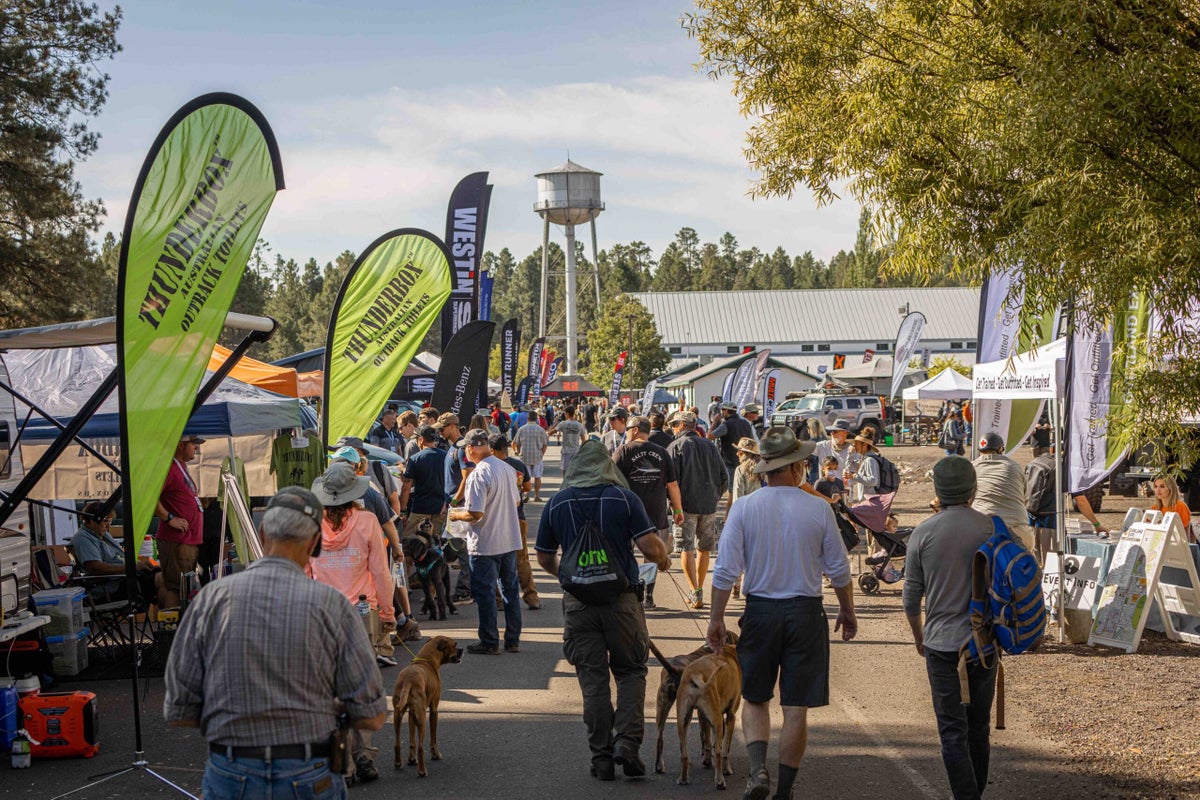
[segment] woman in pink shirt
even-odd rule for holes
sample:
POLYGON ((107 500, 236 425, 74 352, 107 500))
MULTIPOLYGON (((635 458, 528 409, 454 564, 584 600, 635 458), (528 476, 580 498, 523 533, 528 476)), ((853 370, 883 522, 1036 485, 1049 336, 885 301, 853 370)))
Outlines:
POLYGON ((393 601, 393 581, 388 566, 385 541, 381 527, 375 515, 364 510, 357 501, 367 492, 369 478, 357 476, 351 464, 339 462, 333 464, 313 483, 312 491, 325 506, 320 551, 309 562, 309 572, 312 577, 337 589, 353 604, 363 595, 370 606, 367 627, 377 651, 377 660, 383 666, 395 666, 397 662, 388 655, 382 654, 380 645, 388 645, 386 649, 390 653, 390 642, 385 642, 395 624, 393 601))

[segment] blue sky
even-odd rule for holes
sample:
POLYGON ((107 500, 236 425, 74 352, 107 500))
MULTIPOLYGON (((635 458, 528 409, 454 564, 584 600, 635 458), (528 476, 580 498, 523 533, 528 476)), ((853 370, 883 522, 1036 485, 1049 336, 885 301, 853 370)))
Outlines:
POLYGON ((264 111, 281 146, 287 190, 279 195, 261 234, 284 257, 327 261, 343 250, 359 251, 382 233, 397 227, 422 227, 442 235, 448 194, 463 174, 488 169, 494 188, 485 247, 496 250, 507 245, 519 259, 540 245, 541 223, 533 212, 537 173, 570 158, 601 173, 606 211, 598 218, 599 247, 641 239, 659 254, 681 226, 691 226, 708 242, 731 230, 743 247, 785 247, 793 256, 810 249, 823 260, 854 243, 859 206, 848 199, 820 209, 802 188, 793 199, 750 200, 747 193, 753 179, 742 152, 747 121, 740 116, 728 83, 714 82, 694 71, 698 50, 679 25, 688 4, 658 0, 596 2, 384 2, 376 0, 308 2, 128 0, 118 37, 124 52, 100 67, 111 75, 108 104, 91 127, 102 135, 99 151, 77 169, 86 197, 103 197, 109 213, 106 229, 120 230, 136 173, 157 131, 177 108, 195 95, 218 90, 240 93, 264 111))

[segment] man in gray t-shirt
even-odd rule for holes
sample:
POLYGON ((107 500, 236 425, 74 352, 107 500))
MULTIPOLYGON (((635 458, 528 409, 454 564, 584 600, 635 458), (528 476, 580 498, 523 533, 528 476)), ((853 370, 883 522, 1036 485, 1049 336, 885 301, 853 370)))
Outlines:
POLYGON ((561 465, 563 476, 566 476, 569 464, 571 459, 579 449, 586 432, 583 424, 576 420, 576 410, 572 405, 564 408, 564 418, 547 431, 548 434, 559 434, 561 438, 561 465))
POLYGON ((990 714, 994 695, 997 663, 966 665, 971 702, 963 704, 958 673, 958 652, 971 634, 969 611, 974 553, 993 535, 993 520, 970 507, 976 493, 976 472, 969 459, 952 454, 938 461, 933 470, 933 483, 943 510, 918 525, 908 543, 902 603, 919 653, 925 658, 942 748, 943 760, 954 797, 979 797, 986 786, 990 748, 990 714), (924 616, 921 607, 922 597, 925 601, 924 616))

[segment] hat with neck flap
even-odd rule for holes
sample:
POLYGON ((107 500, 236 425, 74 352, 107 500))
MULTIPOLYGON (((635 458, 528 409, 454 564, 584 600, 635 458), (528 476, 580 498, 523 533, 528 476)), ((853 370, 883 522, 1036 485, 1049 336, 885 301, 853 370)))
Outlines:
POLYGON ((568 470, 563 480, 563 488, 582 488, 607 485, 613 485, 628 489, 628 483, 613 461, 606 448, 600 441, 592 439, 584 443, 570 460, 568 470))

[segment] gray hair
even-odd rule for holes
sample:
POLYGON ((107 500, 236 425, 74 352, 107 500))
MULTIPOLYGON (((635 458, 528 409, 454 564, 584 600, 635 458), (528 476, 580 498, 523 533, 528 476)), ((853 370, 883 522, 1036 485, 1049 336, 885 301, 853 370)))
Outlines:
POLYGON ((320 531, 320 526, 309 516, 300 511, 283 506, 277 506, 268 509, 262 519, 261 526, 261 531, 264 538, 279 541, 306 541, 320 531))

